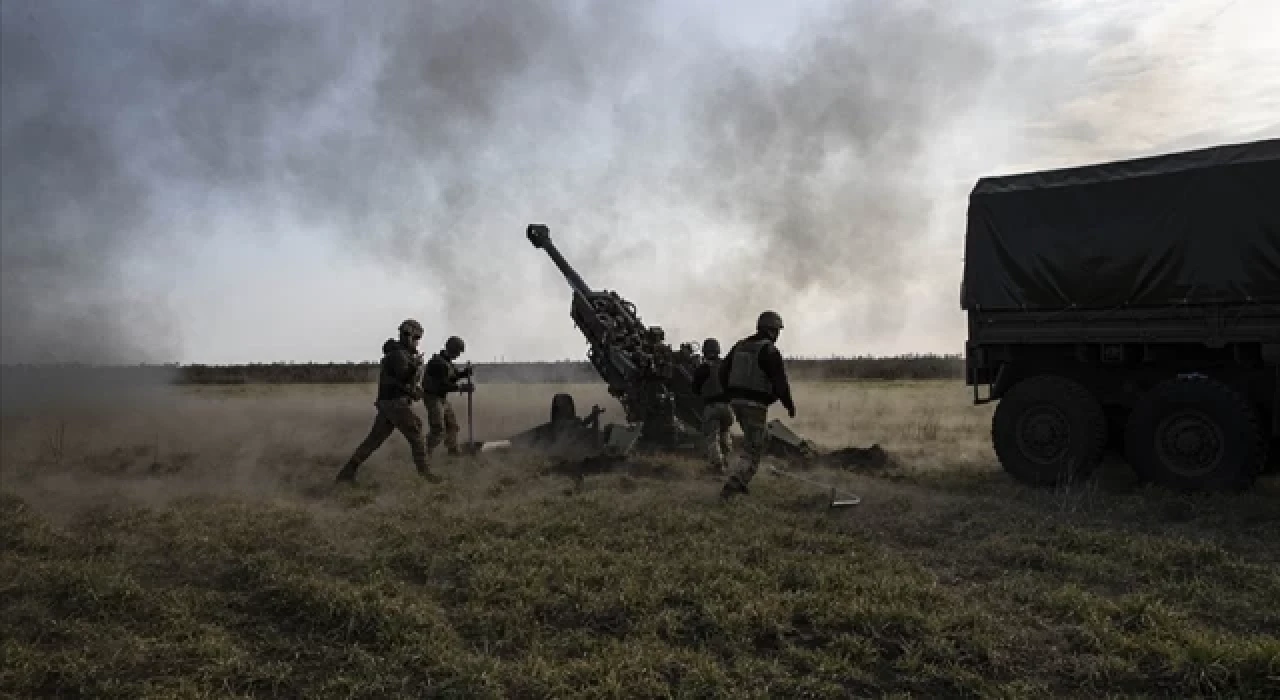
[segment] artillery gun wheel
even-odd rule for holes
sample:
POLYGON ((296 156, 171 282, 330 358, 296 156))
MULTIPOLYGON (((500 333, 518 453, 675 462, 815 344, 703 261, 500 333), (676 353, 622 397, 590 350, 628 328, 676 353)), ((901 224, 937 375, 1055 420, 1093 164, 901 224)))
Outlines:
POLYGON ((1051 487, 1088 479, 1102 460, 1107 438, 1107 420, 1102 406, 1089 390, 1076 381, 1056 375, 1039 375, 1024 380, 1013 386, 999 401, 992 422, 993 447, 1004 470, 1020 482, 1039 487, 1051 487))
POLYGON ((1184 491, 1217 490, 1237 490, 1247 488, 1262 471, 1267 458, 1267 440, 1256 412, 1241 393, 1223 383, 1205 376, 1169 379, 1156 385, 1139 400, 1127 425, 1125 442, 1129 461, 1143 477, 1165 486, 1184 491))
POLYGON ((573 397, 567 393, 559 393, 554 395, 551 404, 551 413, 550 417, 552 424, 562 420, 575 420, 577 416, 575 404, 573 397))

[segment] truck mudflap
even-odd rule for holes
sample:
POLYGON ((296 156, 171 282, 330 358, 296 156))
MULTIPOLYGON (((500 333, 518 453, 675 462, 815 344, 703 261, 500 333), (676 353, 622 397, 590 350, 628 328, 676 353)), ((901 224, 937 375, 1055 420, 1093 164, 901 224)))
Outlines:
POLYGON ((1012 382, 1012 373, 1008 371, 1009 363, 1001 363, 996 370, 995 375, 990 384, 987 384, 988 390, 986 396, 982 396, 979 389, 982 383, 975 381, 970 382, 973 388, 973 404, 978 405, 987 404, 998 400, 1009 387, 1012 382))

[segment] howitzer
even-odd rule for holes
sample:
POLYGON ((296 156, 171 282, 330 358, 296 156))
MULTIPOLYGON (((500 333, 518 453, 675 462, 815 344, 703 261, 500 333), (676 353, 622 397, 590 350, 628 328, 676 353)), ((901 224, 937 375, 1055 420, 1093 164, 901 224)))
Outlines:
POLYGON ((547 225, 528 225, 526 234, 531 243, 548 254, 566 279, 573 293, 569 315, 589 344, 588 359, 607 385, 609 393, 619 401, 629 422, 641 424, 644 441, 668 447, 678 447, 697 436, 703 402, 692 390, 692 376, 700 358, 692 350, 692 344, 686 344, 678 351, 673 351, 660 327, 644 325, 634 305, 614 291, 592 289, 563 257, 553 243, 547 225))
MULTIPOLYGON (((664 330, 657 326, 645 326, 634 305, 614 291, 592 289, 563 257, 552 241, 548 226, 531 223, 525 233, 533 246, 545 251, 566 279, 573 292, 569 315, 589 344, 588 359, 607 385, 609 393, 622 404, 627 422, 640 425, 641 440, 654 448, 675 449, 701 446, 703 440, 700 429, 703 401, 692 389, 692 377, 701 360, 693 343, 682 343, 677 351, 666 342, 664 330)), ((776 420, 769 424, 770 451, 781 456, 811 456, 815 451, 812 443, 799 437, 776 420)))

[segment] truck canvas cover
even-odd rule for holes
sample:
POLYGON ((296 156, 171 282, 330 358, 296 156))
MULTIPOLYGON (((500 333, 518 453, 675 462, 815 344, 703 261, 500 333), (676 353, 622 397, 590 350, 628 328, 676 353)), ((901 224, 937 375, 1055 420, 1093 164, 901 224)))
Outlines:
POLYGON ((980 179, 970 194, 967 226, 962 308, 973 310, 1107 308, 1214 303, 1280 303, 1280 138, 1090 166, 980 179))

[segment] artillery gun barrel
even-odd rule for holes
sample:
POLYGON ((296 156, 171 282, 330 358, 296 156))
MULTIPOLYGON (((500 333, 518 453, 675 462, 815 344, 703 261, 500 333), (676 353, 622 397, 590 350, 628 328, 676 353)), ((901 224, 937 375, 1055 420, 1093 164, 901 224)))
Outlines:
POLYGON ((560 253, 551 239, 548 226, 539 224, 530 224, 527 228, 526 235, 534 247, 545 250, 573 289, 585 297, 590 295, 591 289, 560 253))

